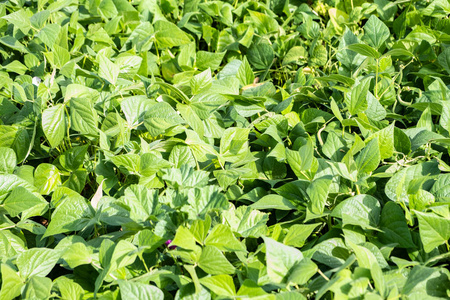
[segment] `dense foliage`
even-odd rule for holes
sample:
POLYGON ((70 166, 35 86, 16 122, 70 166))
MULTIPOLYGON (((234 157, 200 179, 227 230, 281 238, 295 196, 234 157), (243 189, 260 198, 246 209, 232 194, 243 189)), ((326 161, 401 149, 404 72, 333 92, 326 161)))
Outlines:
POLYGON ((149 0, 8 0, 0 2, 0 214, 1 300, 22 299, 444 299, 450 298, 450 272, 445 267, 450 256, 450 172, 448 148, 450 144, 450 2, 446 0, 377 0, 269 1, 149 0))

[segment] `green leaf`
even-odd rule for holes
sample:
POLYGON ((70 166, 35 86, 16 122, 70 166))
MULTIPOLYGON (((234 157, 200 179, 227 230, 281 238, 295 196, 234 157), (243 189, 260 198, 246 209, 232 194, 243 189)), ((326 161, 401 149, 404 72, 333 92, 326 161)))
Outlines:
POLYGON ((368 142, 367 144, 357 157, 355 161, 356 165, 357 165, 358 173, 362 172, 363 173, 369 173, 375 170, 378 166, 380 162, 380 153, 378 144, 378 140, 375 138, 368 142))
POLYGON ((449 280, 450 276, 449 271, 443 268, 431 268, 424 266, 414 266, 409 273, 405 283, 403 286, 401 293, 409 297, 413 297, 417 299, 424 299, 432 297, 435 298, 445 298, 449 296, 447 295, 449 280))
POLYGON ((89 98, 70 98, 70 109, 71 125, 72 129, 81 133, 82 134, 97 136, 98 134, 98 114, 94 109, 93 104, 89 98))
MULTIPOLYGON (((199 219, 195 220, 190 228, 190 232, 195 236, 196 241, 203 245, 205 242, 206 237, 211 226, 211 217, 208 215, 206 215, 204 220, 199 219)), ((234 238, 233 235, 232 238, 234 238)))
POLYGON ((24 280, 20 277, 16 271, 6 264, 1 264, 2 285, 0 291, 0 299, 3 300, 13 299, 21 294, 21 290, 24 285, 24 280))
POLYGON ((86 227, 94 216, 94 213, 92 208, 83 197, 79 196, 75 196, 73 197, 68 197, 63 200, 54 211, 52 214, 51 220, 45 233, 44 236, 45 237, 61 233, 81 230, 86 227))
POLYGON ((82 167, 88 149, 88 145, 83 146, 73 147, 66 151, 59 157, 59 161, 62 167, 65 169, 70 171, 70 170, 74 171, 82 167))
POLYGON ((303 259, 303 254, 297 249, 293 247, 287 246, 272 239, 267 237, 263 237, 266 248, 266 259, 267 273, 272 282, 277 283, 287 283, 288 275, 293 267, 303 259))
POLYGON ((67 130, 66 119, 64 111, 64 104, 58 104, 54 106, 46 109, 42 112, 42 126, 44 133, 46 137, 50 143, 51 147, 54 148, 58 147, 64 138, 66 130, 67 130))
POLYGON ((281 196, 273 194, 271 194, 263 197, 259 200, 250 206, 254 209, 268 209, 287 210, 291 210, 296 209, 296 206, 292 204, 289 200, 281 196))
POLYGON ((191 38, 183 31, 174 24, 166 21, 159 20, 154 23, 156 42, 160 48, 170 48, 183 45, 191 42, 191 38))
POLYGON ((28 69, 28 68, 20 62, 18 61, 14 61, 3 67, 8 71, 10 72, 14 72, 23 76, 28 69))
MULTIPOLYGON (((66 262, 69 267, 73 269, 80 265, 89 264, 92 262, 91 254, 85 244, 81 243, 74 243, 64 249, 66 251, 62 254, 61 258, 66 262)), ((59 246, 63 243, 61 243, 57 245, 59 246)))
POLYGON ((173 147, 169 157, 169 162, 173 164, 175 168, 181 168, 181 166, 186 165, 193 167, 197 164, 194 157, 190 149, 187 145, 175 145, 177 146, 173 147))
POLYGON ((142 222, 146 221, 149 217, 156 213, 155 211, 158 203, 158 194, 156 190, 151 190, 142 185, 130 185, 125 191, 125 196, 122 202, 127 205, 130 211, 129 217, 133 220, 137 222, 142 222))
POLYGON ((287 65, 292 63, 303 64, 307 61, 308 57, 308 53, 306 49, 304 47, 300 46, 294 46, 287 52, 284 58, 282 63, 283 65, 287 65))
POLYGON ((160 102, 150 107, 150 108, 145 115, 144 124, 150 134, 155 137, 166 132, 169 129, 174 126, 179 125, 185 122, 169 104, 164 102, 160 102))
POLYGON ((192 78, 189 83, 190 83, 191 90, 194 95, 205 91, 209 89, 212 84, 212 82, 211 69, 207 68, 206 70, 198 74, 193 77, 192 78))
POLYGON ((213 246, 217 247, 220 251, 246 251, 245 246, 238 241, 233 235, 231 230, 227 225, 219 224, 214 227, 205 240, 204 243, 207 246, 213 246))
POLYGON ((216 186, 211 185, 201 188, 196 188, 188 190, 188 205, 184 206, 183 210, 187 212, 189 216, 189 218, 193 220, 198 218, 202 218, 209 212, 213 210, 223 210, 228 208, 228 202, 223 194, 219 193, 219 188, 216 186))
POLYGON ((341 218, 344 224, 360 225, 363 228, 371 229, 377 227, 379 222, 381 209, 379 201, 374 197, 369 195, 361 194, 349 198, 345 200, 336 206, 332 212, 330 216, 341 218))
POLYGON ((371 141, 373 139, 377 139, 378 141, 380 157, 382 159, 386 159, 392 157, 392 154, 393 156, 395 148, 394 147, 395 138, 394 140, 394 129, 395 127, 393 122, 392 124, 370 135, 365 141, 367 143, 371 141))
POLYGON ((354 44, 358 44, 359 42, 358 38, 355 36, 351 30, 347 28, 341 38, 339 45, 339 50, 336 55, 339 62, 341 62, 348 70, 353 71, 357 69, 365 59, 364 57, 357 53, 348 49, 347 46, 354 44))
POLYGON ((371 78, 366 78, 357 84, 346 94, 345 101, 348 108, 350 114, 354 115, 364 111, 368 108, 367 96, 368 92, 370 86, 371 78))
POLYGON ((436 198, 437 201, 442 202, 447 202, 450 197, 450 174, 440 174, 437 179, 433 185, 431 190, 430 191, 436 198))
POLYGON ((119 74, 120 70, 119 66, 118 66, 112 62, 106 57, 102 54, 99 54, 97 57, 99 64, 99 66, 98 75, 110 83, 110 84, 115 85, 117 81, 119 74))
POLYGON ((224 160, 230 162, 235 163, 245 158, 249 150, 248 147, 248 137, 250 130, 242 128, 228 128, 224 132, 220 141, 220 157, 224 160))
POLYGON ((315 275, 316 274, 318 270, 318 266, 311 260, 307 258, 304 258, 292 268, 289 275, 288 282, 291 283, 299 285, 305 285, 311 277, 315 275))
POLYGON ((55 44, 54 46, 53 44, 53 52, 45 53, 47 58, 49 59, 51 64, 55 68, 61 69, 70 59, 70 53, 64 48, 60 46, 55 44))
POLYGON ((231 297, 232 299, 236 295, 234 282, 232 277, 228 275, 215 275, 217 276, 204 277, 200 279, 200 283, 207 288, 219 296, 231 297))
POLYGON ((233 208, 229 210, 222 213, 222 215, 227 221, 232 231, 244 237, 259 237, 267 232, 267 228, 266 224, 269 219, 269 215, 247 206, 239 206, 237 209, 233 208))
POLYGON ((312 224, 295 224, 290 227, 288 232, 284 238, 283 242, 285 245, 292 246, 299 248, 303 247, 307 239, 311 234, 314 230, 316 228, 321 224, 319 223, 316 223, 312 224))
POLYGON ((359 266, 363 268, 370 269, 373 265, 377 265, 378 263, 376 258, 372 252, 368 249, 365 247, 350 243, 350 245, 354 252, 356 256, 358 263, 359 266))
POLYGON ((212 53, 213 52, 202 51, 198 51, 196 54, 196 65, 199 70, 205 70, 209 69, 212 71, 216 71, 219 67, 226 52, 212 53))
POLYGON ((185 249, 190 250, 194 250, 196 247, 195 238, 193 234, 186 228, 182 226, 179 226, 177 230, 174 238, 170 245, 173 245, 178 246, 185 249))
POLYGON ((314 147, 311 140, 308 139, 307 143, 301 147, 298 151, 294 151, 286 148, 286 158, 288 163, 297 177, 300 179, 304 179, 311 180, 314 174, 310 174, 310 171, 315 171, 311 169, 313 169, 316 164, 317 166, 317 160, 314 156, 314 147))
POLYGON ((383 120, 386 116, 386 112, 385 108, 381 105, 378 99, 369 91, 366 98, 368 103, 368 107, 365 113, 369 119, 376 120, 374 121, 379 121, 383 120))
POLYGON ((48 204, 47 201, 38 195, 32 193, 23 187, 19 186, 13 190, 3 203, 4 207, 11 217, 15 217, 21 213, 22 213, 22 219, 28 216, 29 218, 30 214, 26 212, 36 207, 38 209, 36 215, 43 214, 47 208, 48 204))
POLYGON ((120 289, 120 293, 122 298, 133 299, 140 299, 159 300, 164 300, 164 295, 162 291, 158 287, 147 284, 136 282, 121 280, 117 280, 120 289))
POLYGON ((33 276, 39 276, 44 277, 48 275, 51 271, 58 261, 60 257, 60 253, 54 249, 40 248, 34 248, 26 250, 18 255, 16 263, 18 267, 19 271, 21 277, 27 279, 33 276))
POLYGON ((196 171, 191 167, 184 165, 179 169, 164 169, 160 171, 163 173, 162 178, 170 187, 178 189, 191 188, 195 187, 200 188, 207 186, 209 178, 208 177, 208 173, 204 171, 196 171))
POLYGON ((57 24, 49 24, 42 28, 37 35, 39 38, 47 47, 52 48, 54 46, 61 28, 61 26, 57 24))
POLYGON ((15 26, 15 28, 20 29, 26 35, 31 28, 30 16, 31 18, 32 14, 33 13, 29 10, 21 9, 18 10, 13 12, 1 18, 6 20, 15 26))
POLYGON ((265 297, 269 296, 268 295, 263 289, 250 279, 246 279, 241 285, 237 294, 239 296, 249 298, 257 298, 260 296, 265 297))
POLYGON ((48 195, 54 191, 61 183, 60 172, 56 166, 47 163, 43 163, 38 166, 35 171, 34 177, 34 181, 35 185, 38 189, 39 193, 43 195, 48 195))
POLYGON ((271 33, 277 31, 279 26, 276 20, 273 18, 265 14, 256 11, 248 10, 249 13, 259 33, 260 34, 264 34, 271 33))
POLYGON ((4 36, 0 38, 0 43, 10 48, 21 52, 22 53, 29 53, 29 50, 15 38, 13 36, 7 35, 9 36, 4 36))
POLYGON ((236 77, 237 77, 242 85, 245 86, 253 83, 255 78, 253 71, 246 57, 245 56, 237 71, 236 77))
POLYGON ((378 51, 371 47, 365 44, 352 44, 347 46, 348 49, 353 51, 364 56, 366 56, 371 57, 376 59, 380 58, 381 54, 378 51))
POLYGON ((0 201, 4 200, 9 194, 11 192, 15 189, 19 187, 23 187, 32 192, 36 191, 36 186, 35 188, 32 184, 25 180, 15 175, 9 174, 5 174, 7 175, 0 174, 0 201))
POLYGON ((200 118, 200 119, 204 120, 210 117, 212 113, 227 102, 228 100, 226 97, 218 93, 212 93, 209 91, 195 95, 192 99, 190 105, 194 111, 200 118))
POLYGON ((235 268, 233 266, 226 258, 223 254, 217 247, 211 246, 205 246, 202 251, 201 255, 198 262, 198 266, 204 271, 209 274, 213 275, 226 274, 232 274, 235 272, 235 268))
MULTIPOLYGON (((146 165, 145 163, 141 163, 141 158, 140 156, 136 154, 128 153, 129 154, 118 155, 111 158, 111 160, 116 166, 120 168, 123 173, 127 174, 129 173, 134 174, 139 172, 141 166, 145 167, 146 165)), ((143 159, 147 158, 152 155, 143 155, 142 157, 143 159)), ((148 168, 143 169, 143 173, 149 172, 148 168)), ((149 174, 144 174, 147 175, 149 174)))
POLYGON ((438 216, 433 213, 426 213, 415 211, 417 217, 419 222, 419 228, 420 236, 425 252, 428 253, 437 247, 446 242, 450 239, 450 221, 449 219, 438 216))
POLYGON ((377 49, 381 47, 386 40, 390 37, 390 33, 389 29, 379 18, 372 14, 369 19, 366 23, 363 28, 365 33, 363 39, 369 43, 369 44, 377 49))
POLYGON ((393 202, 387 202, 383 208, 380 221, 380 228, 382 231, 378 235, 381 242, 385 244, 393 244, 397 243, 399 248, 414 248, 415 246, 412 239, 410 231, 407 225, 405 217, 404 212, 399 205, 393 202))
POLYGON ((134 128, 141 127, 139 126, 144 120, 145 114, 155 102, 151 100, 144 96, 133 96, 131 97, 127 97, 122 101, 120 105, 123 112, 127 121, 129 127, 134 128))
POLYGON ((60 276, 54 282, 55 285, 58 286, 59 292, 60 292, 62 297, 68 300, 79 300, 84 295, 84 291, 82 287, 73 280, 66 277, 60 276))
POLYGON ((33 27, 37 29, 41 29, 44 25, 51 13, 51 12, 47 10, 43 10, 36 13, 30 18, 30 22, 33 27))
POLYGON ((188 124, 193 130, 197 132, 199 136, 204 136, 204 125, 202 121, 193 110, 190 106, 182 104, 177 104, 176 108, 182 117, 188 124))
POLYGON ((274 52, 272 48, 269 44, 265 43, 261 43, 257 44, 253 44, 248 51, 247 57, 248 61, 252 64, 254 68, 260 70, 264 70, 270 67, 272 64, 274 57, 274 52))
POLYGON ((440 65, 450 74, 450 48, 447 48, 439 55, 437 60, 440 65))
POLYGON ((309 197, 309 200, 307 208, 308 209, 307 214, 310 213, 313 215, 319 215, 323 214, 328 196, 329 188, 332 182, 332 176, 326 176, 320 177, 315 179, 308 187, 306 191, 309 197))
POLYGON ((49 298, 51 293, 52 285, 53 284, 51 279, 46 277, 32 276, 26 284, 22 291, 22 297, 26 299, 45 299, 49 298))
MULTIPOLYGON (((403 202, 408 203, 409 200, 408 195, 408 190, 409 184, 413 179, 417 179, 428 175, 432 176, 440 173, 438 167, 438 163, 435 161, 430 161, 407 167, 397 172, 390 178, 385 187, 385 192, 388 197, 392 200, 398 202, 403 202)), ((421 188, 426 189, 431 188, 433 181, 431 180, 426 180, 426 181, 421 188)))
POLYGON ((17 164, 16 154, 15 153, 12 149, 4 147, 0 147, 0 173, 7 174, 12 173, 15 168, 17 164))

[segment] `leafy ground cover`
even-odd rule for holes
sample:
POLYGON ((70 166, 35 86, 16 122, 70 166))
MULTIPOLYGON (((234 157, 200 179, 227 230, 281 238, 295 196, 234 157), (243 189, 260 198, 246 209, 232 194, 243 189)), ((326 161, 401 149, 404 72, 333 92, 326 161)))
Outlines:
POLYGON ((0 214, 1 300, 12 299, 350 299, 448 299, 450 295, 449 251, 450 225, 450 172, 448 148, 450 144, 450 3, 446 0, 425 1, 349 0, 299 1, 107 0, 9 0, 0 2, 0 214))

